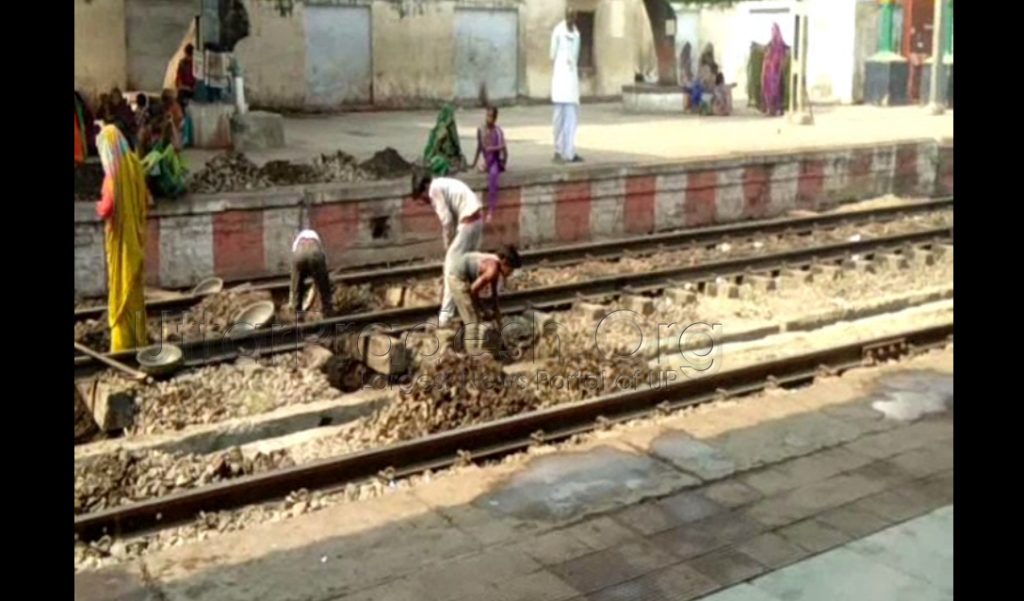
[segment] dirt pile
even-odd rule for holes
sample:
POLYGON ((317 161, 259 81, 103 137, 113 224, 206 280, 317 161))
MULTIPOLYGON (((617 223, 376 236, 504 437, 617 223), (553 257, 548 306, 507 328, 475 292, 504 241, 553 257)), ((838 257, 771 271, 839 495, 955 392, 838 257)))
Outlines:
POLYGON ((361 164, 351 155, 342 151, 320 155, 309 163, 297 163, 281 160, 269 161, 260 168, 243 154, 231 152, 216 156, 192 176, 189 182, 189 190, 196 193, 210 193, 248 190, 281 186, 339 182, 348 183, 402 177, 410 172, 411 164, 407 162, 393 148, 387 148, 361 164))
POLYGON ((499 364, 487 356, 477 357, 461 356, 450 353, 423 370, 409 386, 401 390, 399 399, 383 408, 365 420, 361 436, 376 445, 411 439, 472 424, 480 423, 532 410, 540 405, 539 399, 530 391, 507 379, 499 364))
POLYGON ((228 331, 236 322, 240 312, 253 303, 273 300, 269 291, 229 290, 207 296, 180 316, 163 321, 161 329, 165 340, 172 342, 196 339, 206 336, 220 334, 228 331))

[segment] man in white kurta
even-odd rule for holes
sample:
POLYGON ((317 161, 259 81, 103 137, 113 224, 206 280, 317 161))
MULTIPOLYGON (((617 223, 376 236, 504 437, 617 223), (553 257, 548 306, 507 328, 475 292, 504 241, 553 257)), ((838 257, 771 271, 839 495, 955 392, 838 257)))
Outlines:
POLYGON ((439 327, 446 327, 456 312, 456 306, 449 287, 448 278, 452 268, 466 252, 479 251, 482 235, 482 205, 476 194, 464 183, 454 178, 425 176, 417 182, 413 194, 414 198, 431 206, 441 222, 446 252, 443 269, 444 286, 439 317, 439 327))
POLYGON ((575 139, 578 120, 580 95, 579 90, 578 63, 580 48, 580 33, 576 25, 575 11, 567 10, 565 20, 556 26, 551 36, 550 55, 553 62, 553 70, 551 90, 551 98, 554 105, 554 116, 553 120, 555 152, 555 162, 578 162, 582 160, 575 152, 575 139))

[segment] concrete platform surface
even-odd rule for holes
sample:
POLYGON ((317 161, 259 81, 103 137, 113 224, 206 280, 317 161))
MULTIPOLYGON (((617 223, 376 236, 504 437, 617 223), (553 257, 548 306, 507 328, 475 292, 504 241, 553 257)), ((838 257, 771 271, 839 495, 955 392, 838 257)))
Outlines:
MULTIPOLYGON (((729 117, 704 117, 688 115, 641 115, 625 113, 619 103, 582 105, 577 143, 578 151, 589 164, 645 162, 833 146, 927 138, 953 138, 953 111, 933 117, 922 107, 830 106, 814 108, 814 126, 791 125, 786 118, 768 118, 746 108, 729 117)), ((343 150, 362 160, 390 145, 409 161, 420 157, 437 113, 432 111, 388 111, 285 117, 285 148, 247 151, 248 156, 259 164, 269 160, 309 160, 318 154, 343 150)), ((509 170, 552 168, 552 107, 542 105, 501 108, 499 119, 509 147, 509 170)), ((459 109, 456 115, 463 151, 471 162, 475 148, 475 130, 484 120, 483 109, 459 109)), ((189 168, 197 169, 217 152, 193 149, 185 152, 189 168)))
POLYGON ((856 600, 899 601, 909 600, 936 601, 953 599, 953 506, 949 505, 925 516, 914 519, 810 559, 805 560, 749 582, 706 597, 704 601, 795 601, 828 599, 834 601, 856 600))
POLYGON ((843 599, 842 594, 875 601, 951 598, 951 512, 896 526, 953 504, 953 351, 950 347, 902 363, 855 371, 794 391, 773 390, 752 398, 711 404, 687 412, 618 427, 564 448, 543 447, 496 465, 463 468, 367 501, 337 504, 316 512, 150 553, 139 561, 76 574, 76 600, 110 600, 441 601, 530 601, 689 600, 752 582, 721 597, 765 601, 843 599), (888 411, 894 403, 907 410, 888 411))

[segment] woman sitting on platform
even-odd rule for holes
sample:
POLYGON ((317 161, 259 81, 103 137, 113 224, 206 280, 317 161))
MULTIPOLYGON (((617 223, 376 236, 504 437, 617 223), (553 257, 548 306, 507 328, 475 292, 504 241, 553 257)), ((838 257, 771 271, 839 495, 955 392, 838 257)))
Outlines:
POLYGON ((424 163, 434 176, 442 176, 457 173, 466 161, 462 153, 454 115, 454 108, 450 105, 445 105, 439 114, 435 125, 430 134, 423 156, 424 163))

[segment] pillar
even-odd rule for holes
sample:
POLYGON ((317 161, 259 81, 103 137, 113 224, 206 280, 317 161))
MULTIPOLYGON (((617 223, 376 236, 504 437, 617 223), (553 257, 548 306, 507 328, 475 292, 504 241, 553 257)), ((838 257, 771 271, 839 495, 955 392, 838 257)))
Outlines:
POLYGON ((929 112, 934 115, 942 115, 945 110, 944 97, 945 71, 944 67, 947 22, 946 16, 948 0, 935 0, 935 7, 931 66, 931 77, 929 95, 929 112))

